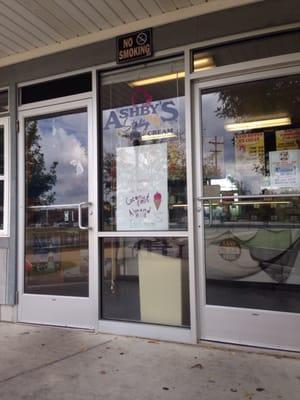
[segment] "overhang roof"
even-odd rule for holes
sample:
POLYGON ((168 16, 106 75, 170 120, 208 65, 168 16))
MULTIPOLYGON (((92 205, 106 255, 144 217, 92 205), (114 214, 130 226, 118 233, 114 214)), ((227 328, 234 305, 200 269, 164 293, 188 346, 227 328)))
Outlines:
POLYGON ((195 16, 256 2, 261 0, 0 0, 0 67, 12 64, 103 40, 147 27, 156 26, 195 16))

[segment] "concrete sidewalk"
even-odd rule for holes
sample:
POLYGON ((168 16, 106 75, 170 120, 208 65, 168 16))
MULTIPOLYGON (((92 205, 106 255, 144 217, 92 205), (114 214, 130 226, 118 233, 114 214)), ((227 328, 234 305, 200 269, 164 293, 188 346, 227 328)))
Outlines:
POLYGON ((99 334, 78 330, 15 324, 0 323, 0 400, 28 399, 33 400, 113 400, 148 400, 161 399, 184 400, 255 399, 260 400, 273 399, 300 400, 300 354, 277 352, 265 352, 253 349, 204 345, 197 346, 159 342, 149 340, 99 334))

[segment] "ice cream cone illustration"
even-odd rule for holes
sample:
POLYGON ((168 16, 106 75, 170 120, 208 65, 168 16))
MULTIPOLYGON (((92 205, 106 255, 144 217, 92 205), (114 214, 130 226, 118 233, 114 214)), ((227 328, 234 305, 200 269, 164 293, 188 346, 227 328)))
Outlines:
POLYGON ((154 195, 154 203, 157 210, 159 209, 161 202, 161 193, 157 192, 154 195))

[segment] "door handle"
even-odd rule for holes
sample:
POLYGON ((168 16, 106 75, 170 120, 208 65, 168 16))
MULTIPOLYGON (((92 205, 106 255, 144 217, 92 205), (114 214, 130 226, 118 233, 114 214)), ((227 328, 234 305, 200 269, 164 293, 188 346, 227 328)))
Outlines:
POLYGON ((84 206, 88 206, 88 207, 92 204, 89 202, 82 202, 78 204, 78 225, 81 230, 86 230, 91 229, 87 226, 84 226, 82 223, 82 209, 84 206))

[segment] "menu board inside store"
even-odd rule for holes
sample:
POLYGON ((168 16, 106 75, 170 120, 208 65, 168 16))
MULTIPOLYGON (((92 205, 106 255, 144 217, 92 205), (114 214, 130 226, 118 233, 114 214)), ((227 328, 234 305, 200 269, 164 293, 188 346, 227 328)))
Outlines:
POLYGON ((276 144, 276 151, 274 151, 269 153, 269 160, 270 182, 271 187, 281 189, 291 189, 296 192, 300 189, 300 129, 298 128, 292 129, 278 130, 275 132, 276 144))
POLYGON ((223 186, 225 191, 234 190, 234 186, 238 185, 244 194, 277 193, 284 193, 287 191, 298 192, 300 189, 300 128, 275 129, 262 129, 259 131, 234 132, 231 136, 220 135, 203 137, 203 174, 208 184, 214 185, 218 184, 223 186), (225 189, 225 185, 227 179, 227 189, 225 189), (232 184, 230 188, 229 179, 232 184))

